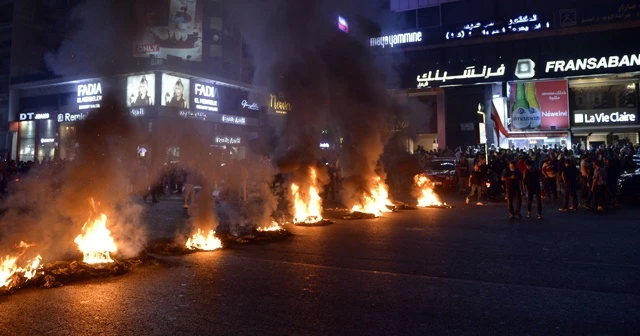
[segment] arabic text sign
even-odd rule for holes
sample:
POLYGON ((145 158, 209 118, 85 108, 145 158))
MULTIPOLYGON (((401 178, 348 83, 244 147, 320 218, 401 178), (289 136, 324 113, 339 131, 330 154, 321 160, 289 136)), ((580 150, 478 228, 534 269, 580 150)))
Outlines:
POLYGON ((591 2, 586 3, 580 8, 577 9, 580 16, 578 20, 578 24, 584 25, 599 24, 631 20, 637 20, 640 16, 640 5, 629 0, 628 3, 622 3, 615 1, 605 1, 599 4, 595 4, 591 2))
POLYGON ((484 66, 482 68, 482 72, 477 73, 476 66, 472 66, 466 67, 460 75, 454 75, 450 74, 446 71, 437 70, 428 72, 417 76, 417 88, 424 88, 432 86, 433 83, 444 85, 448 82, 452 84, 456 84, 455 81, 476 79, 479 83, 490 79, 497 81, 503 78, 505 74, 506 68, 504 64, 502 64, 494 71, 492 67, 484 66))
POLYGON ((492 36, 502 34, 528 32, 552 28, 550 22, 540 20, 537 14, 525 15, 514 18, 504 23, 499 23, 494 21, 483 23, 468 24, 458 30, 450 31, 446 32, 445 37, 447 39, 461 39, 482 36, 492 36))

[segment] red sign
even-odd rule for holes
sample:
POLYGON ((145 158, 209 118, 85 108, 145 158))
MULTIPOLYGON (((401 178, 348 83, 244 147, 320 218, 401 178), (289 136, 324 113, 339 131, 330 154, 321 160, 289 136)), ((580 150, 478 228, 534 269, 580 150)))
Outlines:
POLYGON ((510 119, 507 126, 509 130, 514 131, 549 130, 561 130, 569 128, 569 117, 568 84, 566 80, 558 80, 556 81, 543 81, 510 83, 510 119))

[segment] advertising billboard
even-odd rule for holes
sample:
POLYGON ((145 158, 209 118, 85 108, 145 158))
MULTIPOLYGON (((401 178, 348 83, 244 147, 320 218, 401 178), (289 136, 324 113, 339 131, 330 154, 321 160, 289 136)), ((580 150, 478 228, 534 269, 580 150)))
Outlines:
POLYGON ((127 107, 141 107, 154 105, 155 99, 155 75, 151 72, 146 74, 130 76, 127 79, 127 107))
POLYGON ((153 57, 162 58, 175 57, 190 61, 202 61, 202 24, 203 0, 143 0, 140 4, 146 14, 144 19, 145 25, 145 30, 141 37, 134 42, 133 51, 134 57, 153 57))
POLYGON ((176 107, 182 109, 189 109, 190 89, 190 79, 179 77, 166 74, 162 74, 162 106, 176 107))
POLYGON ((555 81, 542 81, 509 83, 509 89, 510 113, 507 122, 507 129, 511 131, 535 131, 561 130, 569 128, 569 114, 568 83, 565 79, 555 81))

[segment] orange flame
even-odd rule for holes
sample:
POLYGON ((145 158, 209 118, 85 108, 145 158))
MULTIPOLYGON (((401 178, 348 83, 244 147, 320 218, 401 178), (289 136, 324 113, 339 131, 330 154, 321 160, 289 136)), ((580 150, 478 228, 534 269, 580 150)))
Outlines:
MULTIPOLYGON (((12 287, 13 281, 13 276, 17 274, 22 276, 27 280, 29 280, 35 276, 39 267, 40 269, 41 256, 39 255, 32 260, 28 260, 25 267, 18 267, 17 262, 24 252, 16 256, 7 256, 4 258, 0 258, 0 288, 5 287, 9 288, 12 287)), ((24 242, 21 242, 17 247, 25 249, 34 245, 30 245, 24 242)))
POLYGON ((414 185, 419 192, 418 201, 418 207, 437 206, 442 206, 443 204, 435 193, 434 190, 434 185, 432 181, 424 174, 418 174, 414 176, 414 185))
POLYGON ((188 239, 186 243, 186 247, 191 250, 201 250, 210 251, 222 248, 222 243, 220 239, 215 236, 215 231, 210 229, 209 234, 205 236, 205 231, 198 229, 194 235, 188 239))
POLYGON ((388 198, 389 196, 387 186, 381 181, 381 177, 376 176, 373 182, 373 186, 369 193, 362 196, 360 203, 352 207, 351 212, 359 212, 372 214, 378 217, 382 216, 382 213, 393 211, 387 207, 394 205, 388 198))
POLYGON ((283 230, 282 226, 281 226, 276 222, 274 221, 273 220, 269 226, 261 227, 257 228, 257 231, 263 231, 261 232, 272 231, 278 231, 283 230))
MULTIPOLYGON (((84 256, 83 261, 88 264, 110 263, 114 262, 109 253, 113 253, 117 252, 117 246, 106 225, 107 221, 107 216, 104 214, 100 214, 97 218, 93 219, 89 218, 84 224, 82 229, 82 233, 75 238, 74 242, 78 245, 78 249, 82 252, 84 256)), ((89 200, 95 212, 95 203, 93 199, 89 200)))
POLYGON ((323 220, 322 214, 322 200, 318 191, 319 189, 316 170, 314 168, 310 168, 310 185, 308 190, 302 190, 297 184, 293 183, 291 185, 291 192, 294 198, 294 224, 298 224, 303 223, 310 224, 319 222, 323 220))

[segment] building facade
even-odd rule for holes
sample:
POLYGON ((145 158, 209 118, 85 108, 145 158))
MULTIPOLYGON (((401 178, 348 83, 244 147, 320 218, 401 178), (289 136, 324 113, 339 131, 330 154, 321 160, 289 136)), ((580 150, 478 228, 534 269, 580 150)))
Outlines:
MULTIPOLYGON (((100 15, 100 11, 115 10, 107 5, 103 8, 90 1, 37 1, 25 0, 15 7, 14 14, 16 18, 12 56, 19 61, 11 63, 10 89, 7 93, 8 106, 2 122, 8 125, 7 157, 20 161, 75 158, 77 145, 75 131, 79 124, 99 108, 105 95, 113 95, 129 113, 133 124, 146 131, 148 140, 143 137, 130 148, 147 153, 151 138, 165 137, 162 148, 154 148, 152 152, 160 153, 165 161, 180 161, 180 137, 196 135, 210 147, 217 147, 238 158, 245 157, 249 144, 260 136, 261 126, 265 120, 286 114, 287 100, 280 95, 249 85, 252 73, 238 29, 226 19, 227 3, 222 0, 148 0, 130 3, 132 11, 145 18, 138 32, 129 38, 115 30, 104 35, 116 42, 92 44, 91 29, 95 29, 88 20, 100 15), (79 26, 73 22, 79 17, 86 17, 81 31, 72 31, 79 26), (114 61, 105 60, 100 53, 106 53, 114 61)), ((122 9, 110 14, 116 18, 122 9)))
POLYGON ((7 156, 9 149, 9 132, 8 128, 9 100, 10 64, 12 39, 13 21, 13 12, 14 0, 10 1, 0 1, 0 161, 7 156))
POLYGON ((407 10, 395 13, 397 27, 369 40, 370 47, 385 57, 397 58, 401 64, 399 94, 418 97, 437 97, 437 142, 441 146, 475 145, 487 139, 488 143, 501 147, 566 146, 579 143, 596 146, 626 141, 637 143, 640 129, 638 118, 638 89, 640 70, 640 51, 634 38, 640 31, 640 1, 527 1, 517 2, 501 0, 486 1, 462 0, 430 6, 401 6, 398 1, 392 3, 407 10))

